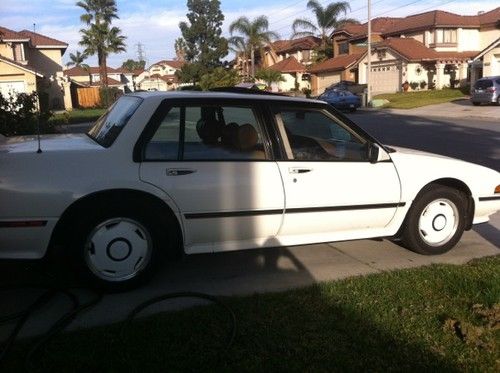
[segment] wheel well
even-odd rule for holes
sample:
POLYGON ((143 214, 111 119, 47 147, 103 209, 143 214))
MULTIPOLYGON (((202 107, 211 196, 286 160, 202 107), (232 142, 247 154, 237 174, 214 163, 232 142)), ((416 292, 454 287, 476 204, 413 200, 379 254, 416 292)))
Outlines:
POLYGON ((141 191, 122 189, 113 189, 93 193, 79 199, 72 204, 64 211, 56 225, 52 234, 49 246, 49 250, 55 246, 62 246, 66 241, 67 235, 71 233, 71 225, 78 214, 85 213, 93 207, 98 206, 100 208, 117 204, 122 205, 128 203, 136 205, 138 204, 142 207, 148 206, 155 213, 169 222, 173 222, 175 226, 175 233, 177 236, 179 244, 175 254, 181 256, 183 245, 183 236, 181 227, 177 218, 169 206, 161 199, 151 194, 141 191))
POLYGON ((466 211, 466 223, 465 230, 471 230, 475 207, 474 199, 472 197, 472 192, 466 184, 460 180, 452 178, 442 178, 431 182, 424 187, 419 194, 426 190, 426 189, 436 185, 444 186, 461 191, 466 197, 467 202, 466 211))

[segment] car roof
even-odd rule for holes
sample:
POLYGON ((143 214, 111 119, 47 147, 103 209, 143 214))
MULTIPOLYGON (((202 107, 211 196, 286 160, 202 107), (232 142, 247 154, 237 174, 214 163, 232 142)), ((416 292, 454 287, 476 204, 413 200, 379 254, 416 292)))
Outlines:
POLYGON ((209 98, 220 99, 236 99, 254 101, 278 101, 282 102, 311 103, 324 104, 323 101, 298 97, 292 97, 281 95, 266 94, 252 93, 253 92, 245 93, 217 92, 202 91, 150 91, 146 92, 135 92, 127 95, 139 97, 146 99, 150 98, 177 99, 181 98, 190 99, 205 99, 209 98))
POLYGON ((500 77, 500 75, 496 76, 488 76, 480 78, 479 80, 486 80, 499 79, 500 77))

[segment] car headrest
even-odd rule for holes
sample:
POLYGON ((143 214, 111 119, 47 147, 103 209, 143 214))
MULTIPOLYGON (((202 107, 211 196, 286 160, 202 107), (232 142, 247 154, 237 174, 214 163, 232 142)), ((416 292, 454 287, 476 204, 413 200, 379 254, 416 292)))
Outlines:
POLYGON ((227 124, 222 130, 221 143, 225 146, 231 147, 235 147, 236 139, 239 127, 237 123, 233 122, 227 124))
POLYGON ((240 126, 237 133, 235 146, 240 150, 245 151, 254 149, 257 144, 258 140, 258 134, 256 130, 252 125, 247 123, 240 126))
POLYGON ((206 144, 212 144, 217 143, 218 139, 222 136, 222 123, 215 119, 200 119, 197 123, 196 127, 198 135, 202 140, 206 144))

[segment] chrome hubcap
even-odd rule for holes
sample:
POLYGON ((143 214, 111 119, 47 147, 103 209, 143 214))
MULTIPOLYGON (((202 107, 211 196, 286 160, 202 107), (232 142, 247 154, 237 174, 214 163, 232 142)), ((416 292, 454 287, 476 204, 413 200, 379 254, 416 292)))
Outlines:
POLYGON ((152 248, 152 241, 150 235, 143 225, 134 220, 126 218, 114 218, 105 221, 94 228, 89 235, 85 245, 84 252, 85 260, 89 269, 99 278, 108 281, 114 281, 118 282, 130 279, 134 277, 144 269, 150 261, 152 248))
POLYGON ((454 203, 447 199, 439 199, 433 201, 426 206, 420 216, 419 221, 419 234, 426 244, 433 246, 440 246, 446 244, 455 234, 458 228, 459 218, 459 214, 458 209, 454 203))

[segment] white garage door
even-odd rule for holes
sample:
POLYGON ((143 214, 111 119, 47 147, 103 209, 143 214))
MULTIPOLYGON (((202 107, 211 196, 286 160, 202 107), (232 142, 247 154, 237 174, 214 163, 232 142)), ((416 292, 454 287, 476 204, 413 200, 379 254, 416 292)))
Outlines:
POLYGON ((1 93, 3 97, 7 97, 11 94, 24 93, 25 91, 25 86, 24 81, 11 81, 9 82, 0 82, 0 93, 1 93))
POLYGON ((377 64, 378 65, 372 65, 371 71, 371 75, 370 79, 372 83, 372 94, 387 93, 392 93, 396 92, 400 90, 399 73, 399 67, 395 64, 385 64, 381 65, 377 64))
POLYGON ((335 83, 338 83, 341 79, 341 73, 329 73, 327 74, 318 74, 318 80, 317 78, 318 86, 318 94, 320 94, 324 92, 327 87, 335 83))

